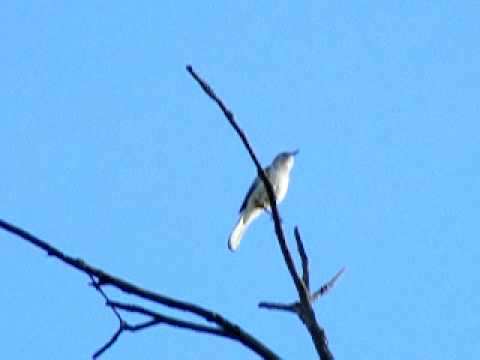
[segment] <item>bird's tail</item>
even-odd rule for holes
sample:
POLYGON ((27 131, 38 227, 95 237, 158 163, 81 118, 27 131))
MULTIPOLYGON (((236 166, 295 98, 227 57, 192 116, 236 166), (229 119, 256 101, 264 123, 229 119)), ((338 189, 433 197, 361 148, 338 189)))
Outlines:
POLYGON ((240 215, 239 219, 232 232, 229 238, 228 243, 228 249, 235 252, 238 248, 245 232, 248 227, 253 220, 260 215, 261 211, 263 211, 257 208, 250 211, 244 210, 240 215))

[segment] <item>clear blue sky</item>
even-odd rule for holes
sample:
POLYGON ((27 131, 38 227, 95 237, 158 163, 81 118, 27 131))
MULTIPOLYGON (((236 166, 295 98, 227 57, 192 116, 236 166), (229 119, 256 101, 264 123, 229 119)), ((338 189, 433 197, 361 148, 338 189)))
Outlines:
MULTIPOLYGON (((291 301, 296 296, 266 215, 251 226, 238 253, 231 254, 225 245, 244 194, 256 172, 240 142, 219 111, 185 72, 184 66, 190 62, 227 102, 265 165, 280 151, 300 148, 286 200, 279 206, 290 241, 294 224, 299 224, 310 257, 312 283, 319 286, 344 265, 348 270, 331 293, 315 306, 317 317, 326 330, 336 359, 480 359, 479 219, 480 93, 480 3, 476 1, 385 1, 229 2, 168 1, 102 2, 3 1, 0 13, 2 48, 0 75, 0 217, 19 225, 70 254, 142 286, 217 310, 258 337, 286 359, 313 359, 314 353, 310 338, 294 316, 257 310, 259 300, 291 301)), ((87 286, 89 279, 16 238, 0 232, 2 358, 86 359, 111 336, 118 323, 99 295, 87 286)), ((253 359, 257 358, 237 343, 159 326, 140 334, 123 336, 103 359, 253 359)))

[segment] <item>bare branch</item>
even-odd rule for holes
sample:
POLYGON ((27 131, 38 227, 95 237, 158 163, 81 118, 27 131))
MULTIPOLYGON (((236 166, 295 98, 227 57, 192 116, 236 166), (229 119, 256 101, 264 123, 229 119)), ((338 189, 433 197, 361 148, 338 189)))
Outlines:
POLYGON ((267 192, 274 222, 275 231, 286 265, 291 276, 299 296, 301 307, 299 314, 300 319, 304 323, 312 338, 318 354, 322 360, 332 360, 333 356, 328 348, 328 344, 324 330, 319 326, 310 302, 310 295, 303 282, 300 278, 297 272, 286 242, 278 210, 275 196, 272 185, 266 176, 247 138, 244 133, 235 121, 233 113, 227 108, 223 102, 214 92, 207 82, 196 73, 191 65, 187 65, 186 69, 201 87, 204 91, 220 108, 231 125, 239 136, 256 167, 259 176, 263 182, 267 192))
POLYGON ((142 323, 140 323, 136 325, 128 325, 128 330, 134 332, 136 331, 140 331, 153 326, 161 322, 159 320, 151 319, 153 320, 146 321, 142 323))
POLYGON ((121 334, 124 330, 123 326, 121 324, 118 329, 116 331, 112 336, 109 341, 108 341, 98 350, 94 353, 92 357, 93 359, 97 359, 99 357, 115 343, 121 334))
MULTIPOLYGON (((235 337, 224 330, 220 328, 216 327, 207 326, 187 321, 180 320, 173 317, 167 316, 147 309, 138 305, 121 303, 121 302, 110 301, 108 305, 114 308, 123 310, 129 312, 141 314, 151 317, 153 321, 151 325, 165 324, 184 329, 193 330, 199 332, 207 333, 230 338, 235 340, 235 337)), ((131 330, 135 327, 127 326, 127 330, 131 330)), ((146 327, 143 323, 142 329, 146 327)))
POLYGON ((316 301, 318 298, 324 295, 329 292, 329 290, 333 287, 340 276, 345 272, 346 268, 344 267, 338 271, 333 277, 318 290, 314 292, 311 296, 312 302, 316 301))
POLYGON ((308 291, 309 291, 310 287, 309 276, 309 262, 307 254, 306 254, 300 234, 298 226, 295 226, 294 231, 294 235, 296 240, 297 246, 298 251, 300 255, 302 266, 302 271, 303 273, 302 278, 305 285, 308 291))
MULTIPOLYGON (((258 340, 235 324, 226 319, 219 314, 194 304, 174 299, 137 286, 122 279, 116 277, 100 269, 93 267, 82 260, 65 254, 53 246, 22 229, 0 219, 0 227, 8 232, 17 236, 39 248, 70 266, 90 276, 94 276, 97 280, 98 286, 110 285, 126 293, 172 308, 194 314, 210 322, 214 323, 231 336, 227 336, 240 342, 245 346, 265 359, 278 359, 280 357, 258 340)), ((114 343, 122 331, 119 329, 109 342, 114 343)), ((121 328, 125 327, 125 322, 121 328)))
POLYGON ((290 312, 297 313, 297 311, 298 303, 285 304, 281 303, 267 302, 261 302, 257 305, 261 308, 267 309, 270 310, 280 310, 290 312))
POLYGON ((123 321, 123 319, 115 308, 109 305, 110 300, 107 296, 106 294, 101 287, 100 283, 98 283, 93 275, 90 275, 91 281, 92 279, 91 285, 101 294, 104 299, 107 306, 109 306, 121 324, 123 321))
POLYGON ((102 286, 98 283, 93 275, 89 275, 92 281, 91 284, 102 296, 105 300, 106 305, 110 307, 110 308, 117 318, 119 322, 118 328, 109 340, 98 350, 93 354, 93 360, 99 357, 115 343, 125 328, 125 322, 115 307, 109 305, 110 300, 106 294, 101 287, 102 286))

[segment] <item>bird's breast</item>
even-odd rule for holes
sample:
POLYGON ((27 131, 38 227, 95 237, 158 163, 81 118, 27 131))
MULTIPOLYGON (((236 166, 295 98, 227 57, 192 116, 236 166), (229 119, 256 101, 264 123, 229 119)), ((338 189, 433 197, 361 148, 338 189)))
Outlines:
POLYGON ((278 179, 278 183, 276 187, 275 186, 277 202, 281 202, 285 197, 288 189, 289 181, 289 176, 280 176, 278 179))

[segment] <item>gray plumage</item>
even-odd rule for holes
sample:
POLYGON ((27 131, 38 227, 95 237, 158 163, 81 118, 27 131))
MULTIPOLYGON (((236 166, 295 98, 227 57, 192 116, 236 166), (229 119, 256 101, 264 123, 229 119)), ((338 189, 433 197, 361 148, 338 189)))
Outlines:
MULTIPOLYGON (((250 223, 254 220, 266 209, 270 208, 268 197, 263 181, 257 176, 248 191, 241 205, 239 218, 229 238, 228 246, 231 251, 236 251, 244 234, 250 223)), ((289 183, 289 175, 294 163, 294 157, 298 152, 298 150, 291 152, 283 152, 276 156, 271 165, 264 169, 266 175, 272 185, 278 204, 282 201, 286 195, 289 183)))

